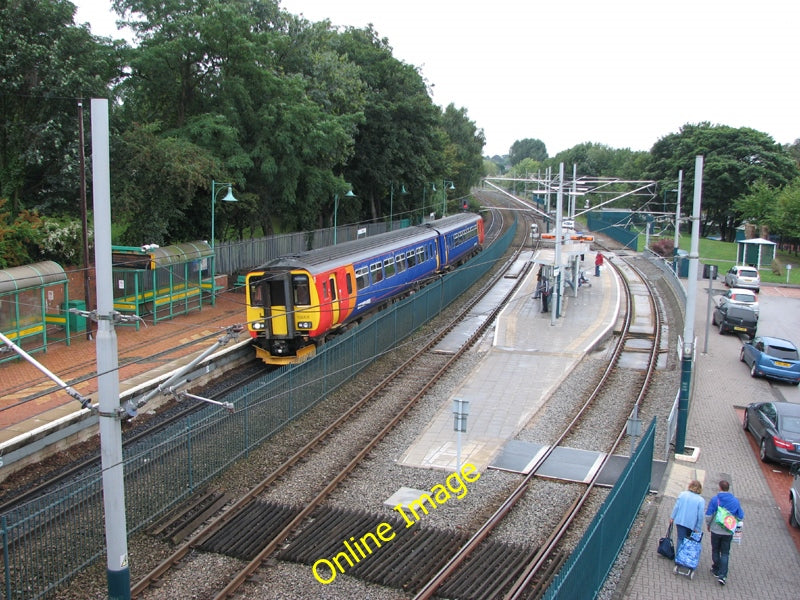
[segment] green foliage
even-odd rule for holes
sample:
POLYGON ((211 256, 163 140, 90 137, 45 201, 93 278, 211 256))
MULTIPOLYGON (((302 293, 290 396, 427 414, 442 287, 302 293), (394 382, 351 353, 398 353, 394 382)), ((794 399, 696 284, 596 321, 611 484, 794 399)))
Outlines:
POLYGON ((18 212, 16 216, 12 216, 10 211, 6 207, 8 200, 0 197, 0 268, 6 268, 24 265, 33 261, 36 254, 37 243, 40 237, 39 229, 43 226, 41 220, 37 213, 24 210, 18 212))
MULTIPOLYGON (((77 265, 82 263, 83 253, 83 228, 80 220, 76 219, 66 218, 62 219, 46 219, 38 232, 38 242, 39 250, 36 261, 51 260, 63 265, 77 265)), ((90 258, 93 258, 93 231, 89 225, 88 234, 90 258)))
POLYGON ((78 104, 80 98, 107 97, 109 86, 120 73, 119 46, 92 36, 86 28, 76 27, 73 23, 74 5, 66 0, 0 2, 0 21, 3 25, 0 35, 0 117, 0 195, 10 199, 9 209, 15 214, 23 209, 38 209, 44 214, 78 214, 79 165, 78 104))
MULTIPOLYGON (((800 174, 797 165, 784 148, 778 144, 768 135, 749 128, 734 128, 727 126, 702 123, 695 125, 685 125, 680 132, 663 137, 652 147, 653 164, 647 178, 672 182, 679 170, 683 169, 685 189, 693 189, 695 157, 701 154, 704 158, 702 203, 705 216, 702 234, 707 235, 712 225, 718 227, 725 240, 732 241, 736 227, 741 223, 741 219, 733 209, 734 200, 747 193, 749 187, 759 181, 774 187, 782 187, 800 174)), ((685 206, 687 212, 691 212, 691 196, 685 206)))
POLYGON ((527 138, 515 141, 510 148, 509 159, 511 166, 515 166, 525 159, 531 159, 538 162, 544 162, 548 157, 545 143, 538 139, 527 138))

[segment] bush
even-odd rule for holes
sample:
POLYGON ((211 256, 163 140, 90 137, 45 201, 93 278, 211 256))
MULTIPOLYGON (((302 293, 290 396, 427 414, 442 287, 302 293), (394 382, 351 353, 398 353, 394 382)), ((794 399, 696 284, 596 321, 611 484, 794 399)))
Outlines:
POLYGON ((670 239, 658 239, 658 240, 650 244, 650 249, 655 253, 663 257, 672 257, 674 252, 674 240, 670 239))

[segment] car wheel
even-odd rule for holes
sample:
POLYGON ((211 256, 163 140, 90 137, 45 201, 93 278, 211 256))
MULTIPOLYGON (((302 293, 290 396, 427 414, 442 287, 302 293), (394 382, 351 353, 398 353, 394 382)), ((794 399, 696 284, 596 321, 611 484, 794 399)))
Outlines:
POLYGON ((798 523, 796 516, 797 510, 797 506, 796 506, 794 497, 790 495, 791 501, 791 508, 789 518, 789 522, 792 527, 800 527, 800 523, 798 523))
POLYGON ((719 334, 722 335, 725 333, 724 324, 725 323, 721 322, 719 324, 719 334))
POLYGON ((739 359, 741 362, 745 362, 745 360, 744 347, 742 346, 741 350, 740 348, 739 359))
POLYGON ((752 365, 751 364, 750 373, 751 377, 756 378, 757 376, 756 368, 756 364, 754 361, 752 365))
POLYGON ((766 451, 766 443, 765 439, 762 439, 760 444, 759 453, 760 460, 765 463, 769 461, 766 451))
POLYGON ((712 325, 716 326, 717 324, 716 313, 712 313, 712 325))
POLYGON ((749 419, 747 410, 745 410, 743 421, 743 427, 744 431, 748 431, 749 425, 749 419))

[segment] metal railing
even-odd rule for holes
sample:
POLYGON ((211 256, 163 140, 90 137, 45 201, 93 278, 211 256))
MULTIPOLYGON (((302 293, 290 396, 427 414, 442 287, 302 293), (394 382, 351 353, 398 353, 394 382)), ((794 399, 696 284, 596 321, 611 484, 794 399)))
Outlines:
POLYGON ((641 506, 650 488, 656 425, 656 419, 653 419, 632 457, 581 540, 544 595, 545 600, 560 598, 594 598, 600 590, 626 539, 641 506))

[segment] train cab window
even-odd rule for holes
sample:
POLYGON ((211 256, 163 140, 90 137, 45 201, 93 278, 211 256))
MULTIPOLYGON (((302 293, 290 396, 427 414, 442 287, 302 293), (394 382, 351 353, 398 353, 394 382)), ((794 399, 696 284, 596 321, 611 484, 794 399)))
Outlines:
POLYGON ((252 282, 250 285, 250 302, 251 306, 264 306, 264 301, 262 292, 263 288, 260 282, 252 282))
POLYGON ((385 277, 389 278, 395 274, 395 266, 394 257, 389 257, 391 258, 384 259, 383 264, 385 277))
POLYGON ((351 295, 353 292, 353 288, 352 277, 350 273, 346 273, 346 284, 348 295, 351 295))
POLYGON ((405 254, 401 253, 395 257, 395 262, 396 268, 398 273, 403 273, 406 269, 405 254))
POLYGON ((293 297, 295 305, 310 305, 310 289, 307 275, 293 275, 292 279, 293 297))
POLYGON ((377 283, 383 280, 383 274, 380 261, 375 263, 371 264, 370 269, 371 273, 371 277, 372 283, 377 283))
POLYGON ((355 271, 356 279, 356 285, 358 290, 365 289, 369 284, 369 280, 368 273, 369 271, 367 266, 361 267, 355 271))

